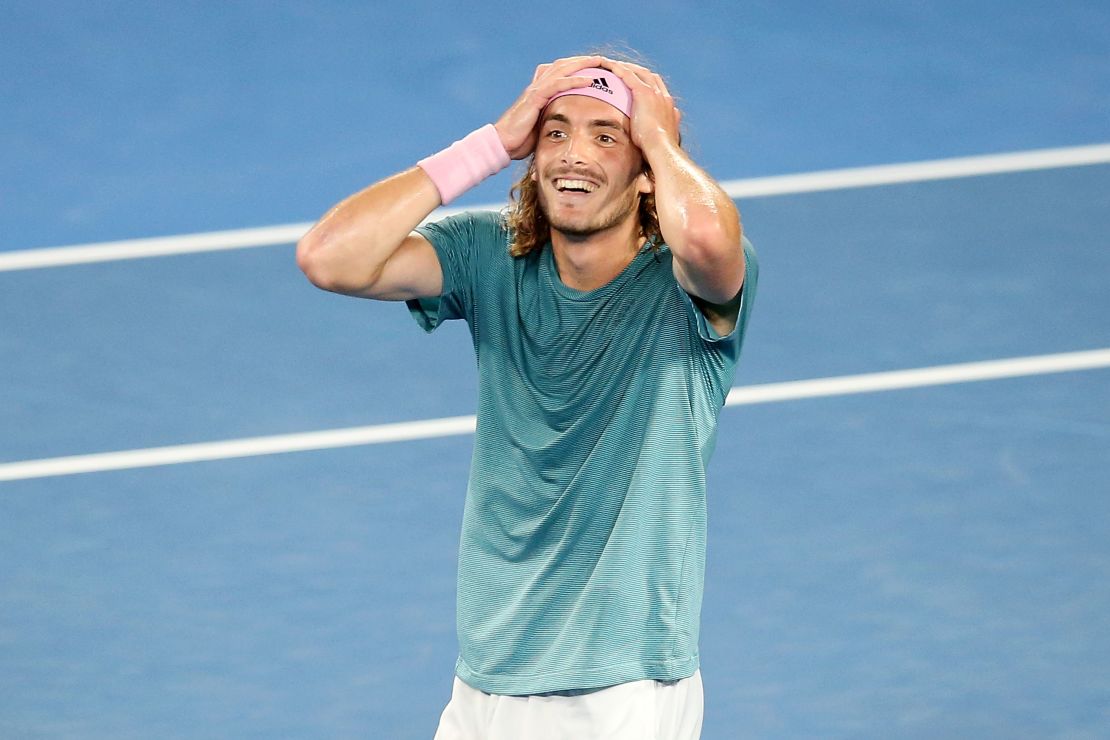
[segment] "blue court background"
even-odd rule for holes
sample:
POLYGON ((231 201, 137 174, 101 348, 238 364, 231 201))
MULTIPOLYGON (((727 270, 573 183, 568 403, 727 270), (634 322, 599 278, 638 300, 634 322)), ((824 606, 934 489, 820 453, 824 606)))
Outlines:
MULTIPOLYGON (((1110 141, 1110 10, 1102 3, 614 3, 601 8, 512 4, 74 3, 10 3, 0 25, 0 250, 312 220, 337 199, 496 117, 530 78, 535 63, 620 39, 650 56, 682 98, 692 151, 720 179, 1110 141)), ((710 537, 702 643, 707 692, 706 737, 1103 737, 1110 733, 1110 543, 1110 381, 1105 370, 725 409, 711 474, 710 537)), ((449 691, 454 655, 454 561, 471 438, 454 438, 0 484, 0 737, 430 737, 449 691)), ((0 462, 473 413, 474 365, 463 326, 424 337, 399 306, 334 297, 312 289, 295 269, 291 246, 0 274, 0 462)), ((750 384, 1110 346, 1110 166, 757 199, 739 204, 763 265, 759 299, 737 382, 750 384)), ((464 203, 499 202, 509 186, 506 173, 468 195, 464 203)))

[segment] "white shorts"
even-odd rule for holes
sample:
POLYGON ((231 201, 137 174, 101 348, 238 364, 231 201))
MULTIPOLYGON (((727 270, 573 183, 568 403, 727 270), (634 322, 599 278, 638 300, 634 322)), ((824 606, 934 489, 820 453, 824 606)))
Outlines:
POLYGON ((505 696, 486 693, 471 687, 455 677, 451 699, 441 717, 435 740, 696 740, 700 737, 703 713, 703 688, 699 671, 689 678, 673 682, 646 680, 631 682, 576 696, 546 695, 522 696, 505 696))

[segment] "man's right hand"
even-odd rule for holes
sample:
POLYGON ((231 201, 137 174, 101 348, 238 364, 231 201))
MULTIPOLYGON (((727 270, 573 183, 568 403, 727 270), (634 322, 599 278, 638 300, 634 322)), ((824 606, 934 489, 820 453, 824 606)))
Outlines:
POLYGON ((537 139, 536 125, 540 114, 552 97, 560 92, 589 85, 591 81, 589 77, 567 76, 585 68, 599 66, 603 58, 599 56, 577 56, 557 60, 549 64, 542 64, 537 67, 532 82, 515 102, 494 124, 495 128, 511 158, 517 160, 525 158, 533 152, 537 139))
MULTIPOLYGON (((412 230, 440 204, 441 196, 433 182, 421 168, 413 167, 350 196, 330 210, 298 243, 297 258, 300 267, 315 285, 330 291, 384 300, 399 300, 440 295, 442 287, 442 272, 436 251, 425 238, 412 230)), ((600 65, 601 56, 578 56, 538 66, 531 84, 494 125, 499 137, 512 159, 525 159, 533 150, 537 140, 537 122, 540 114, 551 98, 559 92, 590 84, 590 79, 571 75, 581 69, 600 65)))

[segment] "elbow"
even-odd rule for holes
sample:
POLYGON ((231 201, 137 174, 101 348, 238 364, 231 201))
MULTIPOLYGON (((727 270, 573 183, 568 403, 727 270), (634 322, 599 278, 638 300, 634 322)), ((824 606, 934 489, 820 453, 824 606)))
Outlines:
POLYGON ((298 242, 296 248, 296 262, 298 267, 309 281, 316 287, 333 292, 342 292, 343 285, 339 274, 328 257, 329 251, 326 237, 321 236, 317 231, 313 230, 303 236, 298 242))
POLYGON ((364 295, 373 290, 378 272, 367 272, 367 266, 351 258, 351 250, 348 245, 312 230, 296 243, 296 264, 312 285, 327 291, 347 295, 364 295))
POLYGON ((297 242, 296 249, 296 262, 298 267, 310 282, 318 287, 324 288, 323 283, 328 282, 321 260, 319 256, 321 247, 319 240, 314 231, 310 231, 297 242))

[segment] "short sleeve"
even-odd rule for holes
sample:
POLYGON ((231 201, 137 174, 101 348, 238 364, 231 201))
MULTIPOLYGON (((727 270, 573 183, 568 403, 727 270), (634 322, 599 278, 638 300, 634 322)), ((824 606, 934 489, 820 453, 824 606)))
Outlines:
POLYGON ((741 292, 741 302, 736 324, 732 331, 726 335, 720 335, 709 322, 690 296, 680 286, 679 291, 690 312, 700 338, 714 349, 727 354, 734 360, 738 358, 751 312, 757 288, 759 270, 756 252, 747 237, 742 237, 742 244, 745 260, 745 276, 741 292))
POLYGON ((467 212, 419 226, 415 231, 427 239, 436 251, 442 273, 442 291, 439 297, 414 299, 406 302, 411 315, 425 331, 431 332, 444 321, 459 319, 472 320, 480 250, 491 239, 503 238, 500 215, 494 212, 467 212))

